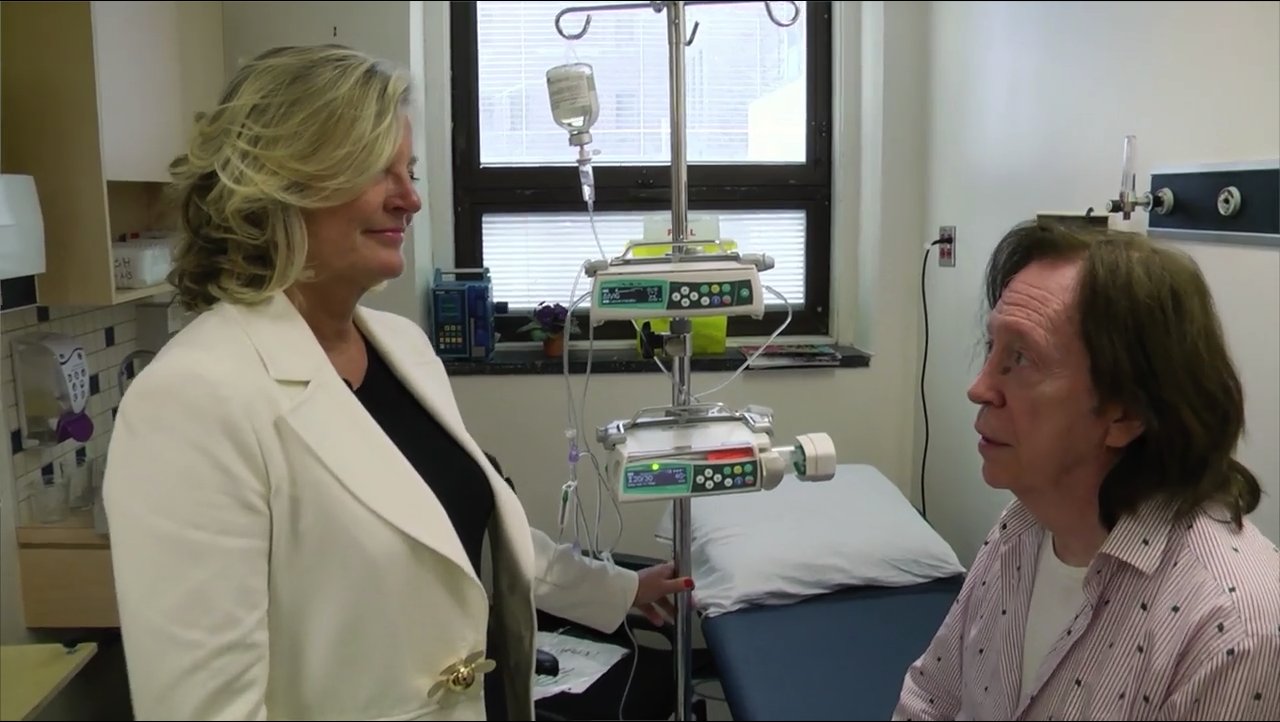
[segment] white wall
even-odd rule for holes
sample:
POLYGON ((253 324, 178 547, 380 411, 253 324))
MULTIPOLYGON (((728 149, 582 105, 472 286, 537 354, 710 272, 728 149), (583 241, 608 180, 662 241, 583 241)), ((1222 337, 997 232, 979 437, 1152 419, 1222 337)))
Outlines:
MULTIPOLYGON (((912 324, 904 324, 917 306, 914 283, 874 283, 874 278, 911 279, 918 273, 915 259, 925 234, 919 209, 919 190, 925 183, 925 155, 920 143, 925 127, 925 62, 910 42, 874 44, 868 56, 859 40, 864 27, 858 3, 840 3, 839 10, 836 143, 835 268, 841 339, 868 344, 876 354, 869 369, 819 370, 749 375, 717 396, 726 403, 761 403, 773 406, 780 435, 817 431, 831 432, 843 459, 875 464, 903 487, 910 486, 913 391, 917 340, 912 324), (873 150, 867 171, 858 165, 865 148, 873 150), (879 101, 881 87, 903 88, 879 101)), ((404 20, 422 9, 423 81, 427 98, 423 115, 428 213, 414 225, 430 229, 431 242, 415 244, 418 255, 426 248, 446 267, 453 257, 452 237, 447 3, 385 2, 350 3, 224 2, 227 63, 282 42, 332 42, 332 27, 338 27, 337 41, 407 64, 416 29, 404 20)), ((566 473, 564 377, 560 376, 489 377, 456 377, 453 387, 472 434, 511 471, 533 523, 554 534, 558 492, 566 473)), ((597 375, 592 381, 585 420, 593 426, 669 399, 669 386, 661 374, 597 375)), ((928 9, 919 3, 894 3, 888 15, 873 13, 865 30, 903 39, 924 36, 928 9)), ((640 553, 661 553, 651 538, 660 507, 644 504, 625 509, 622 549, 640 553)), ((421 272, 398 280, 376 303, 415 318, 430 276, 421 272)), ((721 375, 695 375, 695 390, 720 383, 721 375)), ((605 538, 612 536, 616 526, 606 514, 605 538)), ((584 489, 587 503, 594 504, 594 489, 584 489)))
MULTIPOLYGON (((932 333, 927 389, 932 435, 926 487, 930 517, 967 561, 1008 497, 983 485, 972 427, 974 409, 963 396, 975 371, 980 283, 986 258, 1005 229, 1039 211, 1098 209, 1118 191, 1123 135, 1137 134, 1141 179, 1154 166, 1277 157, 1280 150, 1280 2, 934 2, 932 30, 920 50, 930 53, 932 111, 928 139, 931 163, 927 191, 929 226, 958 226, 958 265, 953 269, 930 268, 928 283, 932 333)), ((1272 250, 1186 245, 1202 266, 1213 288, 1247 392, 1249 434, 1239 456, 1261 478, 1267 497, 1253 519, 1272 540, 1280 539, 1280 391, 1279 252, 1272 250)))

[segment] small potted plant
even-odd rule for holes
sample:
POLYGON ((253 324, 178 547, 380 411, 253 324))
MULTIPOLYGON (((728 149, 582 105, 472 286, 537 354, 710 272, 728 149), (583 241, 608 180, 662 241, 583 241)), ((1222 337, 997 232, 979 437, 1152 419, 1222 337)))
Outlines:
POLYGON ((564 332, 567 326, 572 333, 577 331, 576 321, 570 316, 567 308, 561 304, 543 302, 536 307, 529 322, 518 331, 529 332, 532 339, 543 342, 544 352, 549 358, 562 356, 564 344, 564 332))

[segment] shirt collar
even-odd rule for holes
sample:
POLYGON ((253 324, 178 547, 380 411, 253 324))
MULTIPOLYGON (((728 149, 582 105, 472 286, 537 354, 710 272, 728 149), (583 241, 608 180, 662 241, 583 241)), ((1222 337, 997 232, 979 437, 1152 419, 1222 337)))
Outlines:
POLYGON ((1144 502, 1136 512, 1123 516, 1108 536, 1099 553, 1128 564, 1145 574, 1150 574, 1157 569, 1168 545, 1173 528, 1172 522, 1174 509, 1171 503, 1160 499, 1144 502))
MULTIPOLYGON (((1145 574, 1150 574, 1157 569, 1168 545, 1173 528, 1173 504, 1163 500, 1151 500, 1142 504, 1136 512, 1123 516, 1107 537, 1099 553, 1130 565, 1145 574)), ((1015 499, 1004 511, 999 522, 999 537, 1003 543, 1010 543, 1028 533, 1043 534, 1043 528, 1022 503, 1015 499)))

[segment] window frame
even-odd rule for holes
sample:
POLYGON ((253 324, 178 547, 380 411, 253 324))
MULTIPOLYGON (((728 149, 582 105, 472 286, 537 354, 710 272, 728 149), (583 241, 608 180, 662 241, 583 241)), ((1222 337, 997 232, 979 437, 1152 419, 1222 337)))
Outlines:
MULTIPOLYGON (((831 233, 832 137, 832 1, 808 0, 806 7, 806 163, 797 165, 691 164, 688 169, 689 212, 716 210, 805 210, 805 306, 793 310, 792 320, 782 335, 830 335, 832 237, 831 233)), ((450 3, 454 234, 455 265, 460 268, 477 268, 483 266, 482 215, 497 213, 584 213, 576 166, 480 167, 480 106, 478 94, 478 51, 477 0, 450 3)), ((669 165, 599 166, 595 166, 596 212, 650 212, 670 209, 671 175, 669 165)), ((729 317, 728 336, 769 336, 785 318, 786 311, 770 311, 761 319, 729 317)), ((636 331, 629 322, 606 322, 594 330, 596 340, 633 339, 636 331)), ((526 319, 522 314, 499 315, 495 322, 499 336, 509 341, 526 319)), ((575 313, 585 322, 585 309, 575 313)))

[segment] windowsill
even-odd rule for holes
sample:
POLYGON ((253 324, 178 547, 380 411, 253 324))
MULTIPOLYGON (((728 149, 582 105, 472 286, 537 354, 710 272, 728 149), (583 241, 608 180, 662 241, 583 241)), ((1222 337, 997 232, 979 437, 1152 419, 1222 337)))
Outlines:
MULTIPOLYGON (((445 367, 449 376, 493 376, 562 374, 565 370, 563 358, 547 358, 539 348, 498 349, 490 360, 482 361, 444 359, 445 367)), ((608 374, 661 372, 657 363, 643 358, 635 348, 597 348, 591 353, 591 374, 608 374)), ((850 346, 835 346, 842 357, 838 366, 793 367, 761 370, 746 369, 743 373, 775 373, 781 371, 805 371, 838 368, 864 368, 870 365, 870 354, 850 346)), ((693 357, 692 370, 702 372, 734 372, 744 363, 745 358, 738 349, 731 348, 721 354, 693 357)), ((570 374, 582 374, 586 371, 587 351, 574 349, 568 352, 570 374)))

